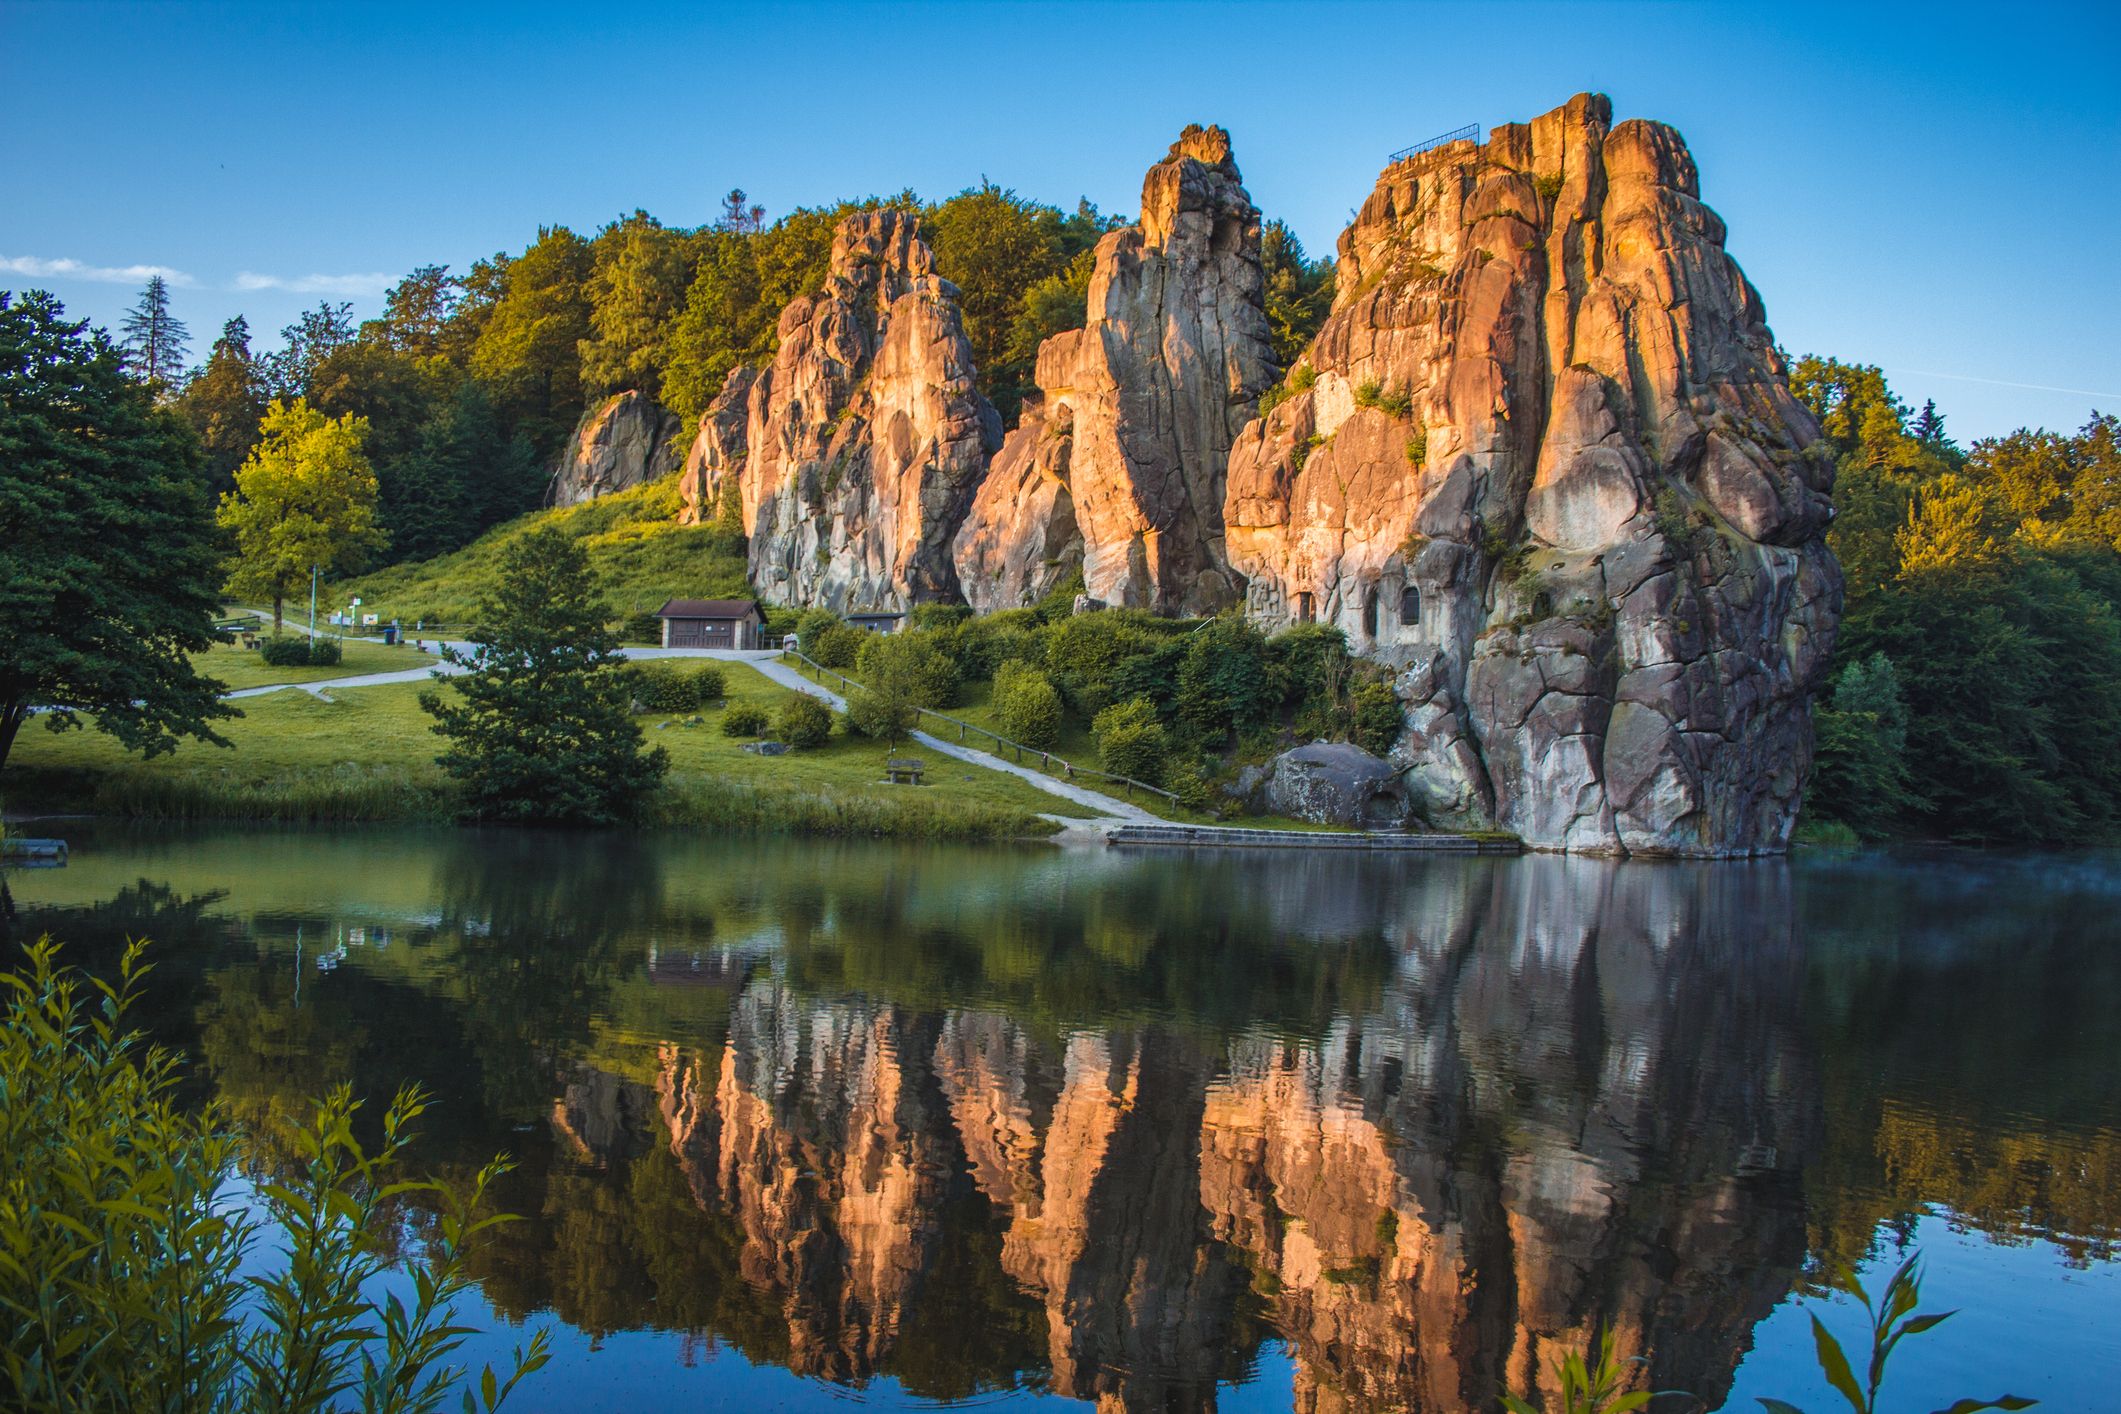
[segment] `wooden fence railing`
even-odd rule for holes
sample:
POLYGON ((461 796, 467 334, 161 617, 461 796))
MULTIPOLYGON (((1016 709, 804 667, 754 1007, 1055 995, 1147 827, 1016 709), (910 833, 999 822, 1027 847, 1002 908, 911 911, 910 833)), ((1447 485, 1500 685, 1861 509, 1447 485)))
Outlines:
MULTIPOLYGON (((931 719, 956 730, 958 743, 967 743, 969 737, 976 736, 991 742, 999 749, 994 754, 1010 754, 1018 765, 1030 758, 1046 773, 1071 782, 1081 780, 1108 782, 1120 787, 1130 800, 1136 791, 1159 797, 1177 805, 1181 802, 1174 792, 1129 777, 1077 765, 1041 749, 1023 745, 985 728, 928 708, 916 708, 921 721, 931 719)), ((862 689, 862 684, 817 662, 799 650, 783 647, 782 657, 795 659, 809 669, 813 677, 822 684, 829 677, 845 691, 862 689)))

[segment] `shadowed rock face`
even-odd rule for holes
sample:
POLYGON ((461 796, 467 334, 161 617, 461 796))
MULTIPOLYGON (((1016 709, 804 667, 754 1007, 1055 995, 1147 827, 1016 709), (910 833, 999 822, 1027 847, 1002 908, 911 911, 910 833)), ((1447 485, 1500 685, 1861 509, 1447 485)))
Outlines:
POLYGON ((1274 373, 1260 262, 1260 224, 1221 128, 1189 127, 1144 180, 1140 223, 1109 234, 1097 246, 1085 328, 1055 336, 1041 345, 1035 377, 1044 399, 1013 434, 956 545, 957 570, 968 602, 983 612, 1026 604, 1072 570, 1077 538, 1087 593, 1102 602, 1174 613, 1213 612, 1239 597, 1223 548, 1222 513, 1227 452, 1274 373))
MULTIPOLYGON (((778 354, 749 390, 740 485, 752 583, 769 601, 845 612, 891 610, 959 597, 949 546, 1002 434, 997 414, 977 389, 954 286, 940 277, 912 215, 888 210, 851 215, 837 228, 823 291, 795 300, 780 316, 778 354)), ((707 481, 727 475, 736 451, 712 408, 709 449, 694 448, 701 474, 694 504, 703 504, 707 481)))
POLYGON ((635 390, 611 396, 587 410, 555 461, 545 502, 552 507, 574 506, 666 476, 678 468, 674 442, 680 431, 678 420, 650 398, 635 390))
POLYGON ((1612 126, 1607 99, 1587 94, 1544 116, 1392 165, 1340 240, 1337 303, 1304 361, 1316 380, 1246 428, 1231 452, 1226 517, 1230 565, 1248 580, 1247 612, 1268 626, 1316 618, 1342 626, 1357 649, 1395 664, 1408 727, 1397 756, 1425 814, 1438 824, 1500 823, 1541 847, 1620 853, 1742 854, 1785 846, 1812 753, 1808 703, 1831 648, 1840 605, 1840 572, 1823 542, 1832 472, 1812 417, 1791 395, 1756 293, 1723 249, 1723 222, 1701 202, 1693 160, 1672 128, 1638 119, 1612 126))

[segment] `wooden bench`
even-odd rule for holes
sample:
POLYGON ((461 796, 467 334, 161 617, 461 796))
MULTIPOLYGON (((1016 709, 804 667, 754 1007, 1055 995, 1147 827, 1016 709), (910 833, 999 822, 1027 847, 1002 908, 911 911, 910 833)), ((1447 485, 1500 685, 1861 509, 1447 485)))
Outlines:
POLYGON ((922 784, 921 778, 926 766, 922 760, 913 758, 890 758, 884 763, 889 783, 918 785, 922 784))

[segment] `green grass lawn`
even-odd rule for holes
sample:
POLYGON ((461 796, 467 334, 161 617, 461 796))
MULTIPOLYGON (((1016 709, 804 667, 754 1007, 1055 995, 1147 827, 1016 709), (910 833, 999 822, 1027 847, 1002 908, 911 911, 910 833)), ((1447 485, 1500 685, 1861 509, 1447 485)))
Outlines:
POLYGON ((230 691, 275 684, 311 682, 341 677, 398 671, 432 665, 438 658, 404 645, 393 647, 357 639, 342 640, 343 663, 327 667, 277 667, 265 663, 258 651, 231 644, 217 645, 205 653, 194 655, 192 662, 203 675, 222 681, 230 691))
POLYGON ((504 548, 533 529, 555 527, 584 542, 616 613, 623 615, 651 612, 673 597, 741 597, 749 594, 742 537, 704 527, 682 527, 674 522, 681 503, 674 476, 575 507, 532 513, 497 526, 463 549, 429 560, 395 565, 329 586, 325 603, 341 608, 356 596, 363 598, 362 612, 413 624, 467 626, 475 619, 477 602, 494 588, 504 548))
MULTIPOLYGON (((425 683, 336 690, 326 700, 296 689, 242 701, 244 716, 219 727, 235 749, 191 743, 151 760, 128 754, 110 737, 88 729, 54 733, 33 722, 19 735, 3 785, 12 804, 88 808, 103 813, 157 817, 374 820, 443 819, 449 815, 448 783, 433 758, 442 745, 416 700, 425 683)), ((747 827, 921 835, 924 823, 956 837, 1036 832, 1038 814, 1084 817, 1091 812, 1002 773, 935 758, 921 787, 886 785, 881 776, 886 749, 837 729, 826 746, 776 757, 753 756, 719 730, 722 708, 703 710, 701 726, 674 725, 685 719, 652 714, 641 719, 649 744, 667 748, 673 764, 657 817, 665 823, 736 823, 747 827)), ((752 702, 773 713, 791 692, 741 664, 723 664, 731 702, 752 702)))

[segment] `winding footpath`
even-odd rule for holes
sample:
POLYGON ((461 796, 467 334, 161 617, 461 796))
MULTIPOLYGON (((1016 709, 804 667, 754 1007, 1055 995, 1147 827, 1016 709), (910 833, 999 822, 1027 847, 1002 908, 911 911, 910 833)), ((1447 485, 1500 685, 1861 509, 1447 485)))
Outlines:
MULTIPOLYGON (((1135 804, 1051 776, 982 751, 916 730, 910 736, 924 748, 960 762, 1014 776, 1053 796, 1122 821, 1157 824, 1166 822, 1135 804)), ((786 665, 775 650, 739 650, 633 647, 621 651, 630 660, 677 659, 711 659, 745 664, 777 684, 822 699, 836 711, 845 710, 845 699, 786 665)), ((455 676, 468 670, 443 660, 430 666, 298 683, 267 685, 225 693, 224 700, 250 698, 291 689, 319 695, 340 689, 423 682, 431 678, 455 676)), ((1067 828, 1102 828, 1112 821, 1089 821, 1056 816, 1067 828)), ((466 642, 427 640, 438 645, 469 652, 473 645, 466 642)))

